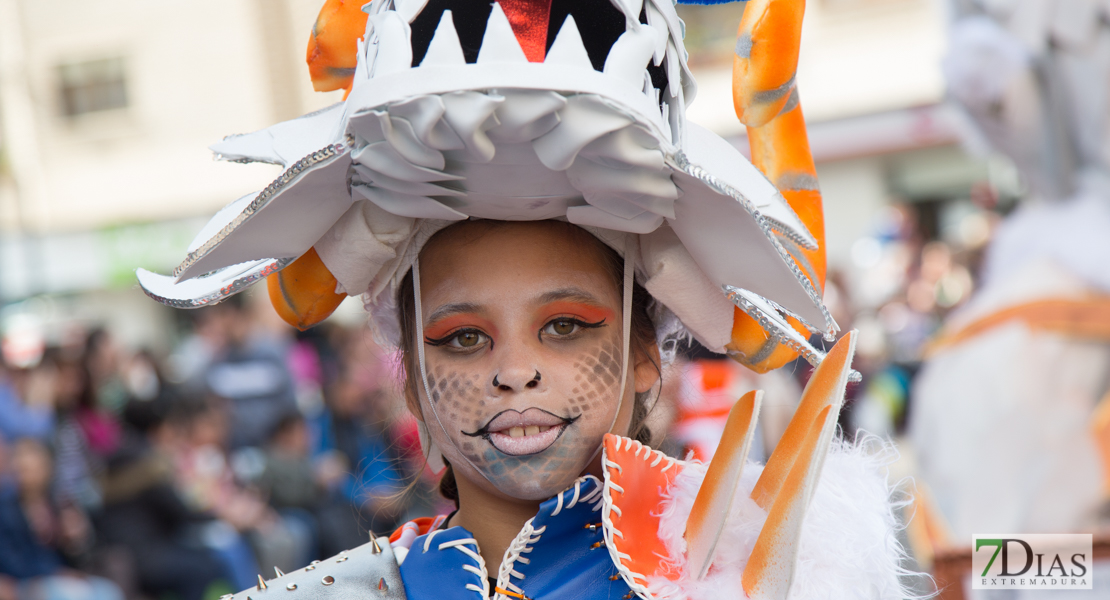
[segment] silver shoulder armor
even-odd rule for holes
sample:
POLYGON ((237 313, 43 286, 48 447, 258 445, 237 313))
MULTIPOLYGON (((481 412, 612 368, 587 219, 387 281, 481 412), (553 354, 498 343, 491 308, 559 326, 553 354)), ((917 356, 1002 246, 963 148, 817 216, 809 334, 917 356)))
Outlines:
POLYGON ((224 595, 221 600, 406 600, 397 561, 387 538, 381 537, 352 550, 344 551, 335 556, 289 573, 283 573, 275 567, 276 577, 266 581, 260 574, 257 585, 235 594, 224 595))

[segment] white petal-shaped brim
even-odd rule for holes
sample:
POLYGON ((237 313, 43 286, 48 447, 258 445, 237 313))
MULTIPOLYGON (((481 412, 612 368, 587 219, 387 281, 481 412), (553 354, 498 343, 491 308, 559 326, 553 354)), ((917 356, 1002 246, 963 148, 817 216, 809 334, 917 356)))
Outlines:
POLYGON ((217 159, 235 162, 260 162, 287 166, 341 138, 345 103, 340 102, 292 120, 282 122, 252 133, 228 136, 210 147, 217 159))
POLYGON ((804 276, 793 259, 777 241, 767 217, 770 212, 813 246, 817 243, 772 184, 732 146, 717 136, 695 125, 688 124, 687 139, 672 178, 683 193, 674 205, 675 217, 669 223, 704 273, 714 284, 745 289, 771 300, 823 332, 834 327, 817 291, 804 276))
POLYGON ((348 147, 341 144, 331 146, 299 161, 249 203, 239 215, 205 243, 192 251, 174 273, 178 282, 230 265, 248 261, 275 258, 297 258, 314 245, 335 223, 353 203, 347 182, 351 161, 348 147))
POLYGON ((176 308, 198 308, 219 302, 257 283, 270 274, 275 273, 289 265, 294 259, 265 259, 230 265, 207 274, 180 282, 175 282, 173 277, 153 273, 144 269, 137 269, 136 273, 140 284, 146 294, 161 303, 176 308))

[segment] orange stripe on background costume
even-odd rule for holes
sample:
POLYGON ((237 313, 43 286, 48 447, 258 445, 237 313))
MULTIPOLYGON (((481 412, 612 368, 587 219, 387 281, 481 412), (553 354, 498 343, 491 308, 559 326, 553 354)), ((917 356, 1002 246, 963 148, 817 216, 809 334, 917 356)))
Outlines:
POLYGON ((1110 341, 1110 297, 1100 296, 1082 299, 1055 299, 1039 300, 1008 307, 975 320, 952 331, 945 330, 929 343, 925 351, 927 357, 947 348, 960 344, 991 329, 1013 321, 1021 321, 1033 330, 1046 331, 1080 339, 1110 341))

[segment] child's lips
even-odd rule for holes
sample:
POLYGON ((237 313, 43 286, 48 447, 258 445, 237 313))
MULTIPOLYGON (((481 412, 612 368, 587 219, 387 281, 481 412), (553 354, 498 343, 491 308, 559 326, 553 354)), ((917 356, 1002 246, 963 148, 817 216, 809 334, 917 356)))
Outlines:
POLYGON ((564 423, 556 426, 542 426, 532 425, 525 427, 512 427, 506 430, 489 432, 488 439, 493 446, 502 452, 509 455, 528 455, 542 452, 552 445, 558 438, 568 424, 564 423))
POLYGON ((508 455, 527 455, 542 452, 552 445, 575 419, 567 419, 533 406, 521 412, 512 409, 503 411, 490 420, 483 428, 476 432, 468 435, 485 438, 498 450, 508 455))

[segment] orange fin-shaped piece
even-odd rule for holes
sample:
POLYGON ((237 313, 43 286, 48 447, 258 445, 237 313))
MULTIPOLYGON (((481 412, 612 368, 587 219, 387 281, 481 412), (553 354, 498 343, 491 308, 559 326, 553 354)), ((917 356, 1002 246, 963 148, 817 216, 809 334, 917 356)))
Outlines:
POLYGON ((267 276, 267 286, 271 302, 281 318, 291 325, 303 331, 319 323, 332 314, 342 301, 346 298, 348 294, 336 292, 338 282, 321 260, 315 249, 311 248, 308 252, 280 271, 267 276))
POLYGON ((605 472, 604 494, 605 508, 602 514, 606 544, 619 572, 633 591, 647 596, 647 577, 662 576, 674 579, 680 575, 663 563, 669 553, 658 535, 660 521, 659 508, 663 501, 663 496, 685 464, 631 439, 607 433, 604 438, 602 461, 605 472))
POLYGON ((770 510, 741 578, 744 591, 751 600, 786 600, 792 581, 804 516, 820 473, 836 421, 834 407, 826 405, 811 423, 804 436, 800 452, 770 510))
POLYGON ((688 519, 685 533, 688 571, 696 579, 703 579, 709 570, 720 535, 724 528, 751 445, 763 394, 762 390, 755 390, 744 395, 731 409, 717 450, 709 465, 688 519))
POLYGON ((362 11, 365 0, 327 0, 322 7, 311 32, 306 59, 314 89, 318 91, 349 90, 352 83, 357 61, 357 40, 364 36, 368 14, 362 11))
POLYGON ((769 458, 765 467, 751 494, 752 499, 765 510, 769 510, 802 451, 814 419, 827 407, 832 406, 838 414, 850 372, 850 365, 855 348, 856 331, 852 330, 842 337, 815 370, 803 393, 800 403, 779 442, 769 458))

